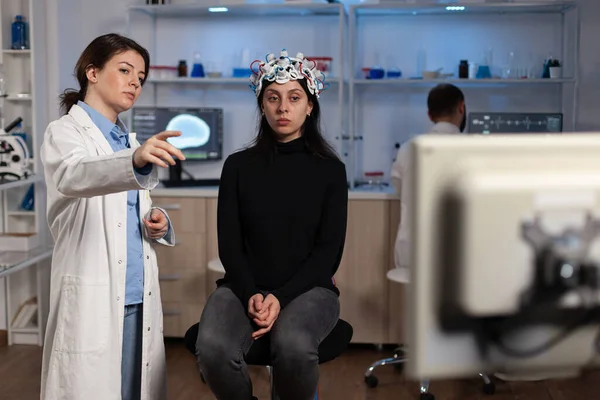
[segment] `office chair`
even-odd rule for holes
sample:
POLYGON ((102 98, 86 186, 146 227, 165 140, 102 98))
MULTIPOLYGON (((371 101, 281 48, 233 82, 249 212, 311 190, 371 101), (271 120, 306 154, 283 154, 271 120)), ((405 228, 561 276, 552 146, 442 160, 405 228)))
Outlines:
MULTIPOLYGON (((373 373, 375 368, 386 365, 393 365, 397 371, 402 371, 404 363, 408 360, 407 354, 408 350, 406 346, 401 345, 394 350, 393 357, 376 361, 367 368, 364 378, 365 382, 369 388, 375 388, 378 384, 378 379, 373 373)), ((387 272, 387 278, 391 281, 403 284, 410 284, 408 269, 404 268, 395 268, 387 272)), ((487 374, 479 373, 483 381, 482 391, 485 394, 491 395, 495 393, 495 384, 491 380, 487 374)), ((420 400, 434 400, 435 396, 429 392, 429 380, 420 380, 420 400)))
MULTIPOLYGON (((318 349, 319 353, 319 364, 323 364, 336 358, 346 349, 352 338, 353 332, 352 326, 340 318, 332 331, 320 344, 318 349)), ((271 364, 270 339, 270 335, 267 334, 254 342, 248 353, 245 357, 245 361, 249 365, 266 366, 269 372, 271 400, 280 400, 275 389, 271 364)), ((184 342, 187 349, 196 357, 196 342, 198 335, 198 330, 199 322, 189 328, 185 335, 184 342)), ((314 399, 319 400, 319 393, 317 389, 314 399)), ((204 378, 201 374, 201 379, 205 382, 204 378)))

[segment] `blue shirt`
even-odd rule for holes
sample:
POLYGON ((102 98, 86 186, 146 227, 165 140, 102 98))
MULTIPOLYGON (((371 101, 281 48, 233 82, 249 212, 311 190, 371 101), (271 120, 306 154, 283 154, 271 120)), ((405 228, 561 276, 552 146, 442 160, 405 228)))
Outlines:
MULTIPOLYGON (((130 190, 127 194, 127 255, 126 278, 125 305, 138 304, 143 302, 144 276, 143 246, 139 213, 138 194, 138 190, 130 190)), ((90 117, 93 123, 97 126, 113 149, 116 152, 130 148, 129 135, 127 129, 119 118, 116 124, 109 120, 97 111, 82 101, 78 101, 78 105, 85 110, 90 117)), ((152 164, 148 164, 141 168, 136 168, 134 172, 143 175, 148 175, 152 170, 152 164)))

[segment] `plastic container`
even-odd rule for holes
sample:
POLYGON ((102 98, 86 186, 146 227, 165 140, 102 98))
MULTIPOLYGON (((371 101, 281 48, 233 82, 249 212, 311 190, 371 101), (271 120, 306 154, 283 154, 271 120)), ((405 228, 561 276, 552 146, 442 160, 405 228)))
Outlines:
POLYGON ((150 66, 149 71, 149 79, 157 80, 166 79, 172 79, 177 78, 178 74, 178 69, 174 66, 150 66))
POLYGON ((316 63, 316 68, 322 72, 327 76, 331 76, 332 71, 331 69, 332 61, 332 57, 308 57, 306 58, 316 63))
POLYGON ((24 50, 29 48, 28 36, 27 31, 27 23, 25 22, 25 18, 21 15, 17 15, 14 22, 12 24, 12 49, 17 50, 24 50))
POLYGON ((387 78, 396 79, 398 79, 402 77, 402 73, 400 69, 398 68, 390 68, 387 72, 387 78))

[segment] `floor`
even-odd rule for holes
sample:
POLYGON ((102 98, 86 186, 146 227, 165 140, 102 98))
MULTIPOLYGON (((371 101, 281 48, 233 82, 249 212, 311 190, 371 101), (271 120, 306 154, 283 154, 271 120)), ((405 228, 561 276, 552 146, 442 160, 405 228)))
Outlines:
MULTIPOLYGON (((414 382, 406 382, 400 374, 394 372, 392 367, 383 367, 375 371, 381 384, 375 389, 368 389, 363 382, 364 367, 389 353, 376 351, 373 347, 357 347, 353 346, 341 357, 321 367, 321 377, 320 392, 322 399, 349 400, 367 399, 371 400, 386 399, 418 399, 418 385, 414 382)), ((578 379, 562 380, 553 380, 535 383, 509 383, 497 382, 497 393, 490 397, 482 394, 480 381, 476 379, 433 382, 431 388, 437 400, 480 400, 561 400, 600 399, 600 371, 586 372, 578 379)), ((0 348, 0 399, 21 400, 39 400, 39 377, 41 365, 41 348, 34 346, 13 346, 0 348)), ((207 388, 200 380, 193 358, 185 349, 181 341, 169 340, 166 345, 167 349, 169 400, 210 400, 214 399, 207 388)), ((262 400, 268 400, 268 382, 265 368, 252 368, 255 395, 262 400)))

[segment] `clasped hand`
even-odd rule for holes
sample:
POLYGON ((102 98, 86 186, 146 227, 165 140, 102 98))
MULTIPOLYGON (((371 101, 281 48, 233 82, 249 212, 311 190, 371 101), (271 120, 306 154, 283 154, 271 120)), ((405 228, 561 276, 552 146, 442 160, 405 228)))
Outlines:
POLYGON ((270 331, 278 317, 280 312, 280 304, 277 298, 271 294, 269 294, 265 297, 259 293, 250 298, 248 306, 248 314, 259 328, 259 329, 252 333, 252 339, 258 339, 270 331))
POLYGON ((168 230, 168 220, 165 214, 161 210, 157 209, 152 209, 149 215, 149 218, 144 218, 143 222, 147 229, 148 233, 152 239, 159 239, 165 236, 168 230))

